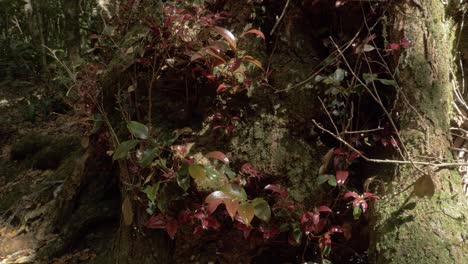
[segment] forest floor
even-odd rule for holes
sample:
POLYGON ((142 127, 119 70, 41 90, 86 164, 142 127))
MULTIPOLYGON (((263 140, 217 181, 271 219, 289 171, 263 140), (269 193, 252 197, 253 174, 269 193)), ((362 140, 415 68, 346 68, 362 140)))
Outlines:
MULTIPOLYGON (((79 147, 80 132, 69 118, 62 114, 55 113, 56 109, 65 107, 42 93, 43 92, 31 83, 15 81, 0 83, 0 263, 38 263, 37 250, 57 238, 56 230, 51 227, 51 216, 57 195, 69 171, 63 168, 67 158, 74 148, 79 147), (69 139, 79 139, 74 141, 69 139)), ((73 243, 73 247, 67 248, 67 252, 47 263, 90 263, 96 255, 95 250, 85 242, 73 243)), ((105 234, 91 233, 86 234, 90 241, 98 236, 108 241, 109 237, 105 234)))

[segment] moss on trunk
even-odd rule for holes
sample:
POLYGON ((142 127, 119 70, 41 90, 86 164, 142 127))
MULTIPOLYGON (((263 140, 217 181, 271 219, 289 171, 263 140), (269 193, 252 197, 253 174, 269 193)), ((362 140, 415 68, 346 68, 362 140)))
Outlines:
MULTIPOLYGON (((397 42, 404 37, 412 41, 412 47, 402 52, 398 58, 398 78, 401 88, 399 107, 401 128, 400 133, 411 158, 421 160, 425 155, 437 159, 452 159, 449 149, 450 143, 448 134, 452 98, 451 91, 450 73, 453 42, 454 24, 445 13, 445 7, 440 0, 428 0, 419 5, 415 1, 396 4, 390 13, 392 17, 389 21, 390 42, 397 42)), ((405 165, 397 168, 395 175, 382 175, 386 189, 386 195, 376 203, 371 246, 371 256, 376 263, 468 263, 468 245, 466 241, 468 234, 466 229, 468 218, 468 206, 461 190, 461 178, 457 171, 445 169, 437 170, 427 167, 421 168, 432 180, 435 186, 435 193, 421 198, 415 195, 414 186, 420 185, 416 181, 425 174, 413 167, 405 165)))

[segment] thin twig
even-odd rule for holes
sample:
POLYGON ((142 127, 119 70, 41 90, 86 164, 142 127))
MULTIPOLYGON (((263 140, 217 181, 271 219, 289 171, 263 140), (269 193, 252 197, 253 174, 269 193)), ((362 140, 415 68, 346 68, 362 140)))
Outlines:
POLYGON ((351 131, 345 131, 342 133, 347 134, 361 134, 373 132, 380 131, 384 129, 385 128, 376 128, 374 129, 363 130, 351 131))
MULTIPOLYGON (((319 124, 313 119, 312 121, 316 127, 329 134, 353 151, 357 152, 365 161, 375 163, 396 164, 417 165, 430 166, 436 168, 445 168, 452 167, 467 166, 468 162, 462 163, 440 163, 420 161, 406 160, 399 160, 379 159, 375 159, 365 156, 362 152, 358 150, 350 144, 340 137, 336 135, 319 124)), ((425 174, 427 172, 421 171, 425 174)))
POLYGON ((270 35, 274 35, 273 34, 279 24, 283 18, 285 14, 287 9, 290 2, 290 0, 287 0, 287 1, 284 7, 280 16, 276 21, 276 22, 274 26, 270 32, 270 35))

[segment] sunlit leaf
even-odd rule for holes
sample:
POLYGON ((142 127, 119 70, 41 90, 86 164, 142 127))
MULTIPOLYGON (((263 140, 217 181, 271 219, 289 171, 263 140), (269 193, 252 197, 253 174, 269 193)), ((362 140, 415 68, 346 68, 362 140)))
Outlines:
POLYGON ((253 218, 255 214, 255 210, 254 206, 250 203, 249 202, 245 202, 241 204, 240 204, 238 209, 238 213, 239 217, 245 225, 249 226, 251 221, 253 218))
POLYGON ((337 185, 340 186, 344 184, 347 179, 349 175, 349 172, 347 171, 339 170, 341 171, 336 171, 336 177, 337 185))
POLYGON ((233 199, 224 199, 224 203, 227 211, 231 218, 234 219, 234 217, 237 212, 239 207, 239 203, 237 200, 233 199))
POLYGON ((213 158, 221 161, 226 164, 230 163, 229 162, 229 160, 225 154, 219 151, 212 151, 205 155, 205 157, 209 158, 213 158))
POLYGON ((234 36, 230 31, 226 29, 221 27, 216 26, 212 29, 216 32, 222 36, 229 44, 235 51, 237 47, 237 43, 236 40, 234 36))
POLYGON ((343 199, 346 199, 351 197, 355 199, 360 197, 359 196, 357 193, 350 191, 346 193, 345 194, 343 197, 343 199))
POLYGON ((137 146, 139 142, 139 140, 128 140, 130 141, 125 141, 120 144, 115 151, 113 155, 113 159, 116 160, 126 158, 129 152, 137 146))
POLYGON ((237 199, 239 201, 243 201, 247 199, 247 195, 244 189, 240 186, 236 184, 228 184, 222 187, 224 188, 220 189, 231 198, 233 199, 237 199))
POLYGON ((134 137, 141 139, 147 139, 148 137, 149 130, 147 126, 138 122, 134 121, 132 121, 127 124, 127 127, 134 137))
POLYGON ((203 181, 207 179, 206 174, 206 172, 204 166, 199 164, 194 164, 189 166, 188 171, 191 177, 192 176, 195 180, 199 181, 203 181))
POLYGON ((221 191, 215 191, 206 197, 205 202, 208 206, 207 210, 208 212, 208 214, 212 214, 217 208, 220 204, 224 202, 224 200, 231 199, 230 197, 221 191))
POLYGON ((211 181, 221 181, 225 179, 226 177, 217 170, 210 166, 206 165, 204 166, 206 173, 206 177, 211 181))
POLYGON ((252 29, 248 31, 243 33, 242 36, 246 35, 247 34, 254 34, 260 37, 264 40, 265 40, 265 36, 264 36, 263 32, 259 31, 261 30, 256 29, 252 29))
POLYGON ((332 210, 327 206, 322 206, 324 205, 320 206, 316 209, 320 212, 332 212, 332 210))
POLYGON ((262 70, 263 72, 264 70, 264 69, 261 62, 258 60, 250 56, 243 56, 242 59, 244 61, 252 63, 262 70))
POLYGON ((254 206, 255 212, 255 216, 260 219, 268 223, 271 217, 271 210, 269 205, 264 199, 260 198, 257 198, 252 201, 252 205, 254 206))

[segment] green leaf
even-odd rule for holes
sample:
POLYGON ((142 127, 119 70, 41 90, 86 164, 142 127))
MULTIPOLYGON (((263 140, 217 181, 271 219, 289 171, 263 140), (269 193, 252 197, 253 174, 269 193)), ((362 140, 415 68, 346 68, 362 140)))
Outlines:
POLYGON ((206 172, 204 166, 199 164, 194 164, 189 166, 188 171, 191 177, 198 181, 203 181, 207 179, 206 174, 206 172))
POLYGON ((302 239, 303 233, 299 226, 295 226, 292 231, 292 237, 297 244, 301 244, 300 243, 302 239))
POLYGON ((377 80, 377 76, 379 75, 376 74, 364 73, 363 76, 364 82, 365 80, 366 85, 376 80, 377 80))
POLYGON ((253 218, 255 213, 255 209, 253 205, 252 204, 248 202, 243 202, 245 203, 240 204, 238 210, 238 214, 240 218, 245 225, 249 226, 251 221, 253 218))
POLYGON ((222 191, 233 199, 236 199, 240 201, 244 201, 247 200, 247 195, 245 191, 241 186, 234 184, 228 184, 224 186, 223 185, 222 191))
POLYGON ((224 168, 224 174, 228 176, 227 177, 231 180, 235 179, 236 175, 237 177, 236 173, 226 166, 224 168))
POLYGON ((398 84, 394 81, 396 80, 381 79, 378 79, 378 81, 385 85, 394 86, 395 86, 398 84))
POLYGON ((187 175, 182 175, 178 173, 176 179, 178 184, 186 193, 190 186, 190 177, 185 176, 187 175))
POLYGON ((143 191, 147 196, 148 200, 152 202, 153 203, 155 202, 160 185, 160 182, 158 182, 154 184, 150 186, 151 185, 146 186, 144 190, 143 191))
POLYGON ((128 154, 130 151, 131 150, 136 147, 139 142, 139 140, 128 140, 130 141, 125 141, 120 144, 115 151, 113 155, 113 160, 117 160, 121 159, 126 158, 128 154))
POLYGON ((127 124, 127 127, 134 137, 141 139, 147 139, 148 137, 149 130, 147 126, 138 122, 134 121, 132 121, 127 124))
POLYGON ((353 210, 353 215, 354 219, 359 219, 360 216, 362 211, 360 205, 358 205, 354 207, 353 210))
POLYGON ((138 162, 144 167, 149 167, 158 154, 159 150, 159 148, 152 148, 154 149, 149 149, 144 151, 142 157, 142 159, 138 162))
POLYGON ((252 205, 254 206, 254 212, 255 216, 263 221, 268 222, 270 222, 269 221, 271 217, 271 210, 269 205, 264 199, 260 198, 257 198, 252 201, 252 205))
POLYGON ((346 75, 346 71, 340 68, 337 68, 334 73, 331 77, 332 79, 335 83, 339 83, 344 80, 344 78, 346 75))
POLYGON ((331 178, 335 178, 334 177, 333 175, 325 174, 323 175, 321 175, 317 177, 317 183, 320 185, 326 182, 331 178))
POLYGON ((222 174, 217 170, 210 166, 206 165, 204 167, 205 169, 207 178, 211 181, 218 181, 224 178, 222 174))

